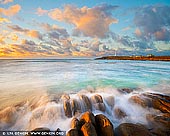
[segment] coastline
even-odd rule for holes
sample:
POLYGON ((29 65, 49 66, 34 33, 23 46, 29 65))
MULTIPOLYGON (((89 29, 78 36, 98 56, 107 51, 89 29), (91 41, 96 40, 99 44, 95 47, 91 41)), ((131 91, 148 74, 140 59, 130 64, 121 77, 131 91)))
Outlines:
POLYGON ((170 56, 103 56, 105 57, 101 57, 94 59, 97 60, 132 60, 147 61, 170 61, 170 56))

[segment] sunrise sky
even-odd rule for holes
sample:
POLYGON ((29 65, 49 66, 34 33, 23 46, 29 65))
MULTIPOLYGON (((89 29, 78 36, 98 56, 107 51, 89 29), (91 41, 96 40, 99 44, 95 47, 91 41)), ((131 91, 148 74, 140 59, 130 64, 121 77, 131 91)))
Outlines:
POLYGON ((170 55, 170 0, 93 0, 89 1, 85 0, 0 0, 0 57, 91 57, 111 55, 117 54, 118 55, 144 55, 148 54, 161 55, 170 55))

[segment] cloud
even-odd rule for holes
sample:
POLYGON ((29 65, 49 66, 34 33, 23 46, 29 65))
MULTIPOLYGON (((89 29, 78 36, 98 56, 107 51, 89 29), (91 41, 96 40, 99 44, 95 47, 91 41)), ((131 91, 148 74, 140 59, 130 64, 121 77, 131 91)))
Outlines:
POLYGON ((28 30, 29 29, 24 29, 17 25, 8 25, 9 28, 17 32, 27 32, 28 30))
POLYGON ((123 28, 122 31, 127 31, 131 29, 132 28, 128 26, 128 27, 123 28))
POLYGON ((5 4, 13 2, 13 0, 1 0, 0 3, 1 4, 5 4))
POLYGON ((169 37, 170 31, 170 11, 170 6, 160 5, 154 5, 150 6, 145 6, 138 9, 137 10, 135 14, 134 21, 135 25, 138 27, 135 33, 138 37, 140 34, 140 38, 141 38, 148 41, 149 40, 165 41, 169 41, 170 39, 170 35, 169 37))
POLYGON ((4 44, 5 43, 4 39, 5 41, 5 37, 1 34, 0 35, 0 44, 4 44))
POLYGON ((14 5, 8 8, 9 9, 0 8, 0 14, 7 16, 13 16, 17 14, 21 9, 21 6, 19 4, 15 4, 17 5, 14 5))
POLYGON ((31 37, 35 38, 42 39, 42 35, 38 32, 40 31, 34 30, 28 30, 26 34, 31 37))
POLYGON ((0 17, 0 23, 5 23, 3 22, 7 23, 11 23, 10 22, 7 18, 4 18, 0 17))
POLYGON ((9 28, 14 31, 23 33, 28 36, 35 38, 42 39, 42 36, 40 32, 36 30, 32 30, 21 28, 20 26, 16 25, 8 25, 8 29, 9 28))
POLYGON ((40 8, 37 8, 36 14, 40 16, 44 15, 48 13, 48 10, 43 10, 43 9, 39 7, 40 8))
POLYGON ((139 37, 143 34, 142 33, 140 29, 138 28, 136 28, 135 33, 136 36, 139 37))
POLYGON ((85 36, 94 37, 104 38, 105 37, 107 32, 109 32, 109 26, 113 23, 118 23, 118 20, 112 17, 112 11, 113 11, 119 6, 115 6, 103 4, 103 5, 98 6, 91 8, 86 7, 78 8, 74 6, 70 5, 66 5, 63 10, 57 8, 52 10, 48 12, 49 17, 50 17, 55 20, 61 21, 75 25, 74 34, 78 34, 77 35, 81 33, 85 36))

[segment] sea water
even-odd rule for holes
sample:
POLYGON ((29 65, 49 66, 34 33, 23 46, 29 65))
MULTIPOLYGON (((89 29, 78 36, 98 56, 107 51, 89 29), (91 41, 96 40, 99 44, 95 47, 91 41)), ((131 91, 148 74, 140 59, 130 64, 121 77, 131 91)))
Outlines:
MULTIPOLYGON (((117 60, 105 60, 83 59, 2 59, 0 62, 0 130, 31 130, 38 127, 47 127, 54 131, 58 128, 66 130, 70 129, 70 124, 71 118, 67 118, 64 114, 61 97, 64 93, 70 95, 70 99, 75 99, 79 100, 79 94, 86 94, 89 98, 96 93, 101 95, 104 99, 109 96, 113 96, 115 99, 115 107, 119 107, 125 111, 128 116, 129 117, 122 120, 115 118, 112 107, 110 109, 106 103, 106 112, 102 114, 106 114, 115 126, 123 122, 131 122, 147 124, 145 117, 146 113, 157 112, 152 109, 146 109, 129 103, 128 98, 133 94, 123 95, 118 92, 118 89, 123 88, 130 88, 135 89, 140 92, 154 92, 166 94, 170 94, 170 62, 156 61, 139 61, 117 60)), ((93 107, 93 113, 98 115, 102 111, 95 110, 93 107)))

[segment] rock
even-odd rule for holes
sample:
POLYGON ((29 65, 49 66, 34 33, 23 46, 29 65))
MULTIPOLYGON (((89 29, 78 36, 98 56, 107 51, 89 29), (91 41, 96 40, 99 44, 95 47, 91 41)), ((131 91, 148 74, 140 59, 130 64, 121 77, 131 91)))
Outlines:
POLYGON ((151 99, 152 107, 159 110, 164 113, 170 113, 170 96, 168 96, 160 94, 146 93, 142 95, 145 95, 143 96, 150 98, 151 99))
POLYGON ((41 128, 36 128, 33 130, 31 131, 41 131, 50 132, 50 129, 48 128, 43 127, 41 128))
POLYGON ((93 104, 96 110, 99 110, 104 112, 105 110, 106 109, 104 104, 103 101, 102 97, 100 95, 96 94, 97 95, 93 95, 91 98, 91 101, 93 104))
POLYGON ((72 129, 68 131, 66 135, 67 136, 79 136, 78 131, 77 129, 72 129))
POLYGON ((96 125, 96 129, 98 136, 114 136, 114 129, 112 124, 109 119, 105 116, 101 114, 95 116, 96 125))
POLYGON ((64 108, 65 116, 70 117, 68 118, 72 117, 72 114, 70 102, 67 100, 65 102, 64 100, 63 106, 64 108))
POLYGON ((150 132, 155 135, 160 136, 168 136, 169 133, 170 135, 170 128, 169 130, 170 126, 170 113, 166 113, 164 114, 156 115, 152 115, 150 114, 146 116, 147 119, 151 128, 150 132))
POLYGON ((143 97, 139 95, 138 97, 138 95, 134 95, 135 96, 131 96, 129 99, 129 101, 137 104, 145 108, 146 107, 150 107, 151 105, 151 101, 150 103, 149 99, 143 98, 143 97))
POLYGON ((86 123, 82 126, 81 130, 84 136, 97 136, 97 134, 95 128, 92 123, 88 122, 90 123, 86 123))
POLYGON ((92 103, 103 103, 103 99, 102 99, 101 95, 97 94, 95 96, 94 94, 91 98, 92 103))
POLYGON ((129 123, 122 123, 124 124, 120 124, 115 130, 115 135, 118 136, 152 136, 152 134, 148 131, 149 130, 142 125, 129 123))
POLYGON ((0 111, 0 121, 4 122, 5 123, 9 123, 7 124, 12 125, 16 122, 17 118, 17 109, 13 107, 8 107, 0 111))
POLYGON ((115 100, 113 96, 109 96, 105 98, 106 103, 110 106, 113 107, 115 103, 115 100))
POLYGON ((71 128, 74 129, 79 129, 79 120, 77 118, 73 118, 71 122, 71 128))
POLYGON ((61 97, 61 99, 66 100, 70 100, 70 96, 67 94, 63 94, 61 97))
POLYGON ((82 121, 86 123, 92 123, 93 125, 97 124, 95 122, 95 117, 93 113, 88 111, 86 112, 81 116, 80 121, 82 121))
POLYGON ((105 112, 106 109, 104 103, 96 103, 98 104, 94 104, 94 106, 96 110, 101 110, 99 111, 105 112))
POLYGON ((133 89, 129 88, 121 88, 123 89, 118 89, 119 92, 127 94, 128 93, 134 92, 133 91, 133 89))
POLYGON ((80 95, 80 98, 83 102, 85 107, 85 111, 92 111, 92 106, 90 101, 88 97, 84 95, 80 95))
POLYGON ((119 119, 121 119, 127 116, 125 112, 119 108, 115 108, 114 110, 115 116, 119 119))
POLYGON ((78 101, 74 99, 71 101, 71 104, 73 115, 75 115, 79 113, 81 113, 81 107, 78 101))

